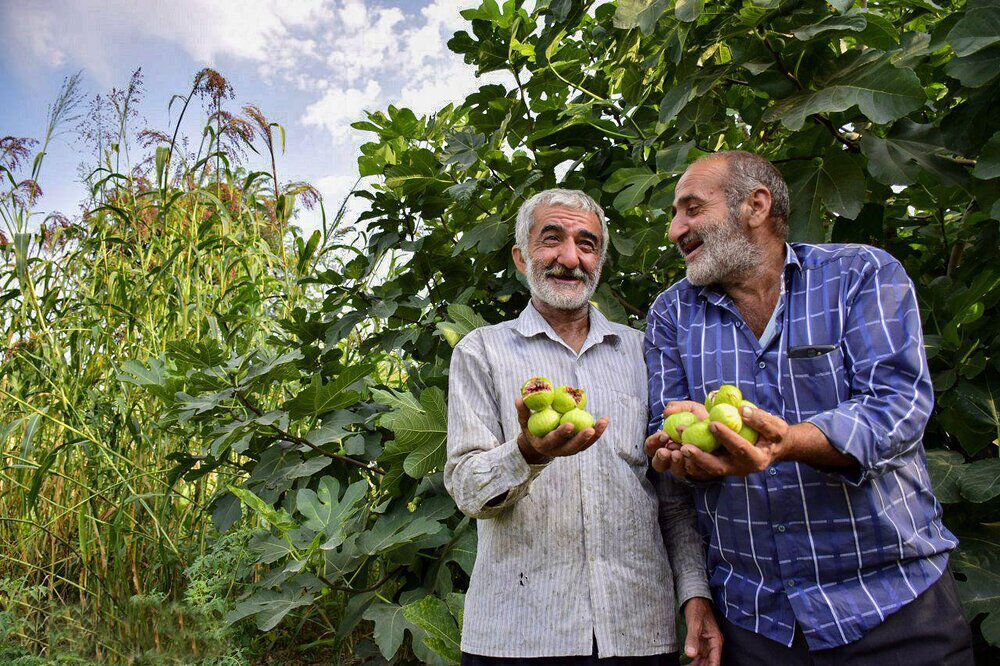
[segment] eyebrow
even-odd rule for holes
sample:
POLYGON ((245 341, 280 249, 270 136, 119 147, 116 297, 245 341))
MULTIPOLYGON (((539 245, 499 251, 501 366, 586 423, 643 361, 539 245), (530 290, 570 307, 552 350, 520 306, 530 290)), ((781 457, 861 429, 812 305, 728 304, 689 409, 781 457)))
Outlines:
POLYGON ((683 206, 690 202, 694 202, 704 204, 706 200, 694 194, 687 194, 678 199, 676 203, 672 205, 671 209, 673 213, 676 213, 678 206, 683 206))
MULTIPOLYGON (((549 223, 544 225, 539 232, 539 236, 542 236, 549 231, 555 231, 561 233, 565 233, 565 229, 561 224, 549 223)), ((598 236, 591 232, 586 230, 581 230, 577 232, 577 236, 578 236, 596 243, 598 242, 598 236)))

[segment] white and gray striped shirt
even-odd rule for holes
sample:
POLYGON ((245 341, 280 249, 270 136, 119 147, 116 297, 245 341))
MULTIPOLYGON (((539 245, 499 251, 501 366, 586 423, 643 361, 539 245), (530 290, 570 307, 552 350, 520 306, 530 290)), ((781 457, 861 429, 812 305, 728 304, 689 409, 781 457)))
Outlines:
POLYGON ((530 303, 518 319, 474 330, 455 347, 450 365, 447 452, 444 482, 461 511, 478 519, 478 553, 465 604, 461 649, 468 653, 501 657, 590 655, 595 636, 600 656, 642 656, 677 651, 674 608, 693 596, 709 597, 702 541, 697 531, 689 490, 650 470, 643 446, 648 421, 646 369, 642 354, 642 333, 611 322, 591 306, 589 333, 578 355, 565 343, 530 303), (587 409, 597 418, 607 415, 610 424, 601 438, 584 452, 540 465, 527 465, 515 442, 520 429, 514 402, 525 379, 538 375, 588 391, 587 409), (487 502, 506 493, 502 502, 492 507, 487 502))

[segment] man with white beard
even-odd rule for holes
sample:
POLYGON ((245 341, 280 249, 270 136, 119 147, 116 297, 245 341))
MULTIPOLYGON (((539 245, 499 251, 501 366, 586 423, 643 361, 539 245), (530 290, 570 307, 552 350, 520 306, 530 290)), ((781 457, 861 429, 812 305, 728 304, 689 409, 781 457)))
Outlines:
POLYGON ((465 603, 462 648, 464 665, 591 664, 645 666, 677 664, 679 647, 675 633, 675 607, 682 608, 688 629, 685 652, 696 664, 718 666, 722 642, 708 599, 702 543, 694 524, 694 512, 687 489, 664 475, 651 472, 642 447, 648 415, 641 332, 610 322, 590 303, 606 254, 609 236, 601 207, 583 192, 559 189, 543 191, 523 203, 518 215, 513 260, 530 286, 531 300, 518 319, 474 330, 455 347, 450 365, 446 486, 464 514, 478 519, 478 553, 465 603), (540 438, 527 431, 529 413, 520 396, 522 383, 535 376, 587 391, 587 409, 600 417, 594 426, 575 433, 568 423, 540 438))

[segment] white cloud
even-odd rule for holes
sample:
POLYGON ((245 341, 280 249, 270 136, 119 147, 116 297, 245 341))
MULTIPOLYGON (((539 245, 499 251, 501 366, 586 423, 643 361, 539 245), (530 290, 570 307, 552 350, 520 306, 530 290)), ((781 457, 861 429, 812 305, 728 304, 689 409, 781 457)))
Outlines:
POLYGON ((238 2, 218 2, 214 0, 172 0, 168 2, 135 2, 131 0, 106 0, 100 3, 57 0, 44 3, 20 2, 3 3, 3 40, 10 55, 26 54, 20 58, 22 67, 57 66, 67 61, 92 73, 105 84, 114 68, 115 51, 157 39, 179 46, 199 65, 211 65, 221 56, 232 56, 262 63, 278 59, 287 61, 298 52, 309 50, 309 40, 295 39, 294 33, 329 19, 330 10, 324 0, 298 0, 290 3, 279 0, 242 0, 238 2))
POLYGON ((364 119, 364 111, 368 109, 375 110, 379 105, 381 87, 375 79, 369 79, 363 91, 357 88, 342 89, 330 86, 319 100, 307 106, 301 120, 302 124, 326 128, 334 139, 346 139, 354 133, 349 123, 364 119))

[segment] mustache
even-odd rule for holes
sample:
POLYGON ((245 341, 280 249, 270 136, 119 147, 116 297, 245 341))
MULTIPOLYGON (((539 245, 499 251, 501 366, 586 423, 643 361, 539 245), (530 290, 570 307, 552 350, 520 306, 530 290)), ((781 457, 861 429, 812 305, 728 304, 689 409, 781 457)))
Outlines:
POLYGON ((568 277, 580 280, 585 282, 590 279, 591 275, 579 268, 569 269, 557 264, 553 264, 544 271, 544 277, 560 277, 558 278, 568 277))

